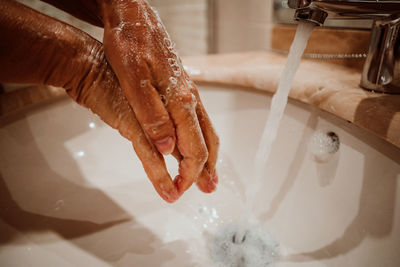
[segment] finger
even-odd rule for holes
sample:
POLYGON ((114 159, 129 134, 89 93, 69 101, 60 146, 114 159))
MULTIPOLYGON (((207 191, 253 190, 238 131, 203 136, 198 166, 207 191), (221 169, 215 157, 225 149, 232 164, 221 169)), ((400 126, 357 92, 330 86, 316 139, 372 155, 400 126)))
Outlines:
POLYGON ((216 170, 216 164, 218 156, 219 143, 219 139, 215 131, 202 103, 198 94, 196 88, 193 93, 196 95, 197 101, 197 105, 196 110, 197 116, 207 148, 208 152, 208 157, 203 170, 198 178, 196 183, 200 190, 206 193, 210 193, 215 191, 218 180, 218 176, 216 170))
MULTIPOLYGON (((89 87, 85 92, 81 92, 81 97, 76 99, 81 104, 89 108, 95 113, 99 115, 103 120, 112 127, 118 129, 121 134, 128 139, 131 140, 136 153, 141 161, 146 173, 159 195, 166 201, 171 203, 177 200, 180 196, 178 191, 169 175, 162 156, 148 140, 121 89, 118 85, 117 80, 113 72, 109 69, 105 68, 96 75, 98 80, 94 82, 94 86, 89 87), (89 97, 82 97, 83 96, 91 96, 89 97)), ((68 91, 72 97, 76 98, 72 91, 68 91)), ((107 64, 102 64, 102 66, 107 66, 107 64)))
POLYGON ((181 161, 183 157, 182 156, 179 151, 177 146, 175 146, 175 148, 173 152, 172 151, 172 156, 176 158, 175 159, 179 162, 181 161))
MULTIPOLYGON (((142 163, 145 171, 147 175, 152 183, 155 189, 162 198, 167 202, 171 203, 177 200, 181 195, 171 178, 167 170, 163 157, 148 141, 143 132, 142 131, 142 135, 134 140, 133 143, 134 148, 142 163)), ((136 126, 140 127, 139 125, 136 126)))
POLYGON ((176 141, 174 126, 157 90, 153 86, 149 80, 140 80, 140 84, 133 88, 127 85, 125 87, 125 93, 144 131, 151 141, 157 148, 160 153, 167 155, 171 153, 174 149, 176 141))
POLYGON ((197 179, 204 166, 204 164, 208 157, 207 147, 202 134, 198 119, 195 110, 196 100, 195 96, 191 94, 190 90, 186 89, 179 90, 176 96, 171 99, 168 106, 176 126, 177 144, 179 151, 182 156, 179 167, 179 174, 174 181, 180 193, 182 193, 188 189, 197 179))
POLYGON ((139 50, 132 54, 131 48, 137 40, 130 40, 132 34, 128 34, 135 30, 130 28, 129 25, 122 28, 124 29, 116 29, 105 35, 104 39, 107 57, 115 72, 126 96, 135 113, 138 120, 147 136, 162 154, 170 154, 173 150, 176 142, 175 129, 168 112, 165 107, 160 95, 154 85, 158 83, 153 78, 151 64, 145 56, 141 55, 139 50))

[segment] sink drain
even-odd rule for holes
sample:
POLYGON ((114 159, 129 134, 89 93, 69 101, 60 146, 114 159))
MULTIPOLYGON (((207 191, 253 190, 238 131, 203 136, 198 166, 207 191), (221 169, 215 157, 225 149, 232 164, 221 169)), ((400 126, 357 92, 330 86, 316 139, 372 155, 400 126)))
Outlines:
POLYGON ((232 267, 269 267, 273 265, 278 256, 278 245, 271 235, 258 226, 247 227, 244 237, 240 237, 237 234, 239 230, 239 225, 231 224, 218 230, 210 241, 211 243, 209 247, 212 260, 219 266, 223 267, 227 266, 232 267))

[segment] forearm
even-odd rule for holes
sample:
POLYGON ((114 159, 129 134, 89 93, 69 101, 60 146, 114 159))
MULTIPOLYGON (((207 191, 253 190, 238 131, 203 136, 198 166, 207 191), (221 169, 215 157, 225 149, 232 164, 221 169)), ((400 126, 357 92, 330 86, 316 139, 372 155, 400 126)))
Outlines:
POLYGON ((81 81, 78 77, 82 77, 82 73, 89 71, 91 67, 88 56, 94 59, 99 57, 98 53, 102 51, 101 44, 95 41, 81 31, 59 21, 37 12, 25 6, 10 0, 1 0, 0 5, 0 82, 35 83, 46 84, 63 87, 67 89, 76 88, 81 81), (83 64, 84 59, 88 59, 88 64, 83 64))

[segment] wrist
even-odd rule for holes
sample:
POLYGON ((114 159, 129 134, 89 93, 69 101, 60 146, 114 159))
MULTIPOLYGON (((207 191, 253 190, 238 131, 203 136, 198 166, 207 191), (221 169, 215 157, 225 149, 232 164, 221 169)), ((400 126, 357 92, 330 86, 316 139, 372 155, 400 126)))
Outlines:
POLYGON ((140 6, 148 5, 147 1, 143 0, 96 0, 100 9, 101 14, 103 19, 104 27, 113 28, 117 27, 125 21, 131 21, 137 17, 138 13, 137 11, 140 6))

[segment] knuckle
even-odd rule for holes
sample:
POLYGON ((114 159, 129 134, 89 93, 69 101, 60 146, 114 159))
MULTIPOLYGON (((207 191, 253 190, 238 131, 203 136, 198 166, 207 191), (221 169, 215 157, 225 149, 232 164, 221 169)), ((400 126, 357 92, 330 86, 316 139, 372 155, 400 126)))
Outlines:
POLYGON ((190 92, 183 92, 185 93, 181 93, 179 97, 180 102, 186 107, 194 108, 196 106, 197 102, 196 97, 190 92))
POLYGON ((218 149, 220 145, 220 139, 218 135, 213 131, 214 146, 218 149))
POLYGON ((195 158, 197 159, 198 163, 202 165, 207 161, 209 154, 207 149, 205 145, 202 145, 204 146, 200 146, 202 147, 196 151, 195 158))
POLYGON ((172 126, 170 120, 168 116, 159 116, 161 117, 155 119, 151 122, 143 123, 143 127, 146 132, 153 139, 157 139, 169 134, 172 129, 172 126))

